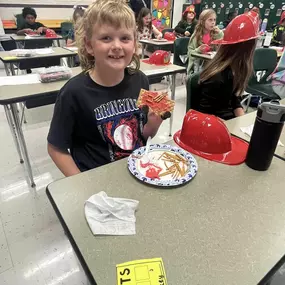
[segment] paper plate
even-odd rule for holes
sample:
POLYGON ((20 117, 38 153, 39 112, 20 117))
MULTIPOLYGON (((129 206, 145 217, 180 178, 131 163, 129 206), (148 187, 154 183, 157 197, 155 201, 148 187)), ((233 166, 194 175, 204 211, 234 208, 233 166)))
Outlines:
POLYGON ((198 169, 197 163, 194 157, 188 152, 178 147, 162 144, 154 144, 150 146, 150 150, 148 154, 148 158, 142 157, 145 151, 145 147, 142 147, 134 151, 128 158, 128 167, 130 171, 135 177, 143 182, 157 186, 168 187, 180 185, 188 182, 194 178, 198 169))
POLYGON ((165 39, 152 39, 153 41, 158 42, 167 42, 167 40, 165 39))

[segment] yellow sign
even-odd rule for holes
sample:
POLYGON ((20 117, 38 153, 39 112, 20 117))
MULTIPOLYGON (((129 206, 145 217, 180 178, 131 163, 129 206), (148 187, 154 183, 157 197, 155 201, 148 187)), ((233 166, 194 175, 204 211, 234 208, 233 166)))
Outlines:
POLYGON ((17 59, 17 57, 15 56, 7 56, 2 59, 6 60, 17 59))
POLYGON ((167 285, 167 281, 165 272, 163 262, 161 258, 155 258, 149 259, 137 260, 120 264, 117 265, 117 285, 167 285))

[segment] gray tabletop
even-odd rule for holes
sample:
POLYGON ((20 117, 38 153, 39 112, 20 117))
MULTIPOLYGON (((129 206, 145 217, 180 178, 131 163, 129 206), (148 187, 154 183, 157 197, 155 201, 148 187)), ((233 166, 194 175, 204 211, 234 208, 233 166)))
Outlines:
POLYGON ((52 48, 54 52, 54 53, 49 54, 37 55, 29 57, 13 57, 9 51, 1 51, 0 54, 0 60, 4 63, 20 62, 24 60, 31 60, 37 58, 42 58, 61 57, 70 57, 75 56, 78 54, 74 52, 60 47, 54 47, 52 48))
MULTIPOLYGON (((22 102, 32 97, 38 96, 46 93, 60 90, 67 81, 67 80, 60 81, 51 83, 26 84, 19 86, 20 85, 4 86, 0 86, 0 104, 4 105, 17 102, 22 102)), ((174 65, 173 64, 165 66, 159 66, 151 65, 141 62, 140 70, 142 71, 149 77, 157 75, 162 75, 162 76, 181 72, 185 72, 185 68, 180 66, 174 65)), ((82 71, 80 67, 72 68, 72 72, 73 76, 77 75, 82 71)), ((65 49, 61 49, 68 53, 73 53, 65 49)))
POLYGON ((197 176, 187 185, 173 189, 158 189, 141 183, 128 172, 126 159, 80 174, 54 182, 48 186, 47 193, 59 217, 70 233, 69 237, 83 258, 98 285, 107 285, 116 284, 116 264, 138 259, 162 257, 169 285, 256 285, 281 258, 285 254, 284 203, 285 198, 284 183, 284 162, 275 157, 268 172, 260 172, 250 169, 244 164, 237 166, 229 166, 216 163, 197 157, 199 168, 197 176), (93 236, 86 222, 84 214, 84 202, 92 195, 104 190, 110 197, 121 197, 139 200, 139 208, 136 214, 136 236, 93 236))
POLYGON ((151 40, 139 40, 140 43, 145 44, 157 46, 167 46, 174 45, 174 41, 167 41, 151 40))
MULTIPOLYGON (((233 119, 224 122, 226 125, 230 133, 245 140, 249 142, 250 141, 250 137, 242 132, 240 129, 242 127, 246 127, 252 124, 254 124, 256 116, 256 111, 255 111, 233 119)), ((275 156, 276 155, 285 160, 285 147, 284 147, 277 145, 275 152, 275 156)), ((280 140, 285 146, 285 128, 283 128, 280 138, 280 140)))
POLYGON ((27 39, 25 35, 20 35, 12 34, 11 37, 14 41, 21 41, 38 40, 44 40, 42 39, 49 40, 55 40, 62 39, 62 36, 57 35, 57 37, 50 38, 44 37, 46 36, 36 37, 28 37, 27 39))

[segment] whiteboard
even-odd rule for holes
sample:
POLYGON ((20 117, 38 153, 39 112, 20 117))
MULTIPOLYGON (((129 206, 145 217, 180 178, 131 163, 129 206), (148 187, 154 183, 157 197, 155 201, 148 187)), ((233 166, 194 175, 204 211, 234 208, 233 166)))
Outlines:
MULTIPOLYGON (((25 5, 35 5, 33 4, 42 5, 88 5, 94 1, 95 0, 9 0, 8 4, 16 4, 20 6, 25 5)), ((7 0, 0 0, 0 3, 7 4, 7 0)))

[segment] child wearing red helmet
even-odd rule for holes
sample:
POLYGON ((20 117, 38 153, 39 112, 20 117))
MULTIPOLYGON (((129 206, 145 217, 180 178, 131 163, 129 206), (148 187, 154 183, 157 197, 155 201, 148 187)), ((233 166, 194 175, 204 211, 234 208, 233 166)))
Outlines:
POLYGON ((175 31, 178 36, 185 37, 183 36, 189 37, 192 35, 195 29, 197 22, 196 17, 195 8, 192 4, 191 6, 188 6, 184 12, 183 12, 181 21, 178 24, 175 28, 175 31))
POLYGON ((211 9, 207 9, 201 13, 193 35, 191 37, 189 41, 188 48, 188 66, 187 71, 189 75, 195 60, 191 55, 193 52, 198 53, 203 53, 211 51, 211 47, 212 41, 223 38, 223 32, 216 25, 216 15, 215 11, 211 9))
POLYGON ((245 14, 240 15, 233 19, 226 29, 222 40, 213 41, 213 44, 220 45, 216 55, 208 64, 202 72, 199 81, 199 94, 193 94, 193 101, 192 108, 201 112, 214 115, 226 120, 239 116, 244 114, 241 104, 241 97, 253 72, 253 57, 256 44, 256 39, 260 36, 259 31, 259 16, 254 12, 250 12, 245 14))
POLYGON ((277 26, 274 28, 273 33, 272 41, 272 45, 277 46, 282 46, 282 43, 284 39, 285 23, 285 11, 283 11, 281 15, 280 21, 279 21, 277 26))

